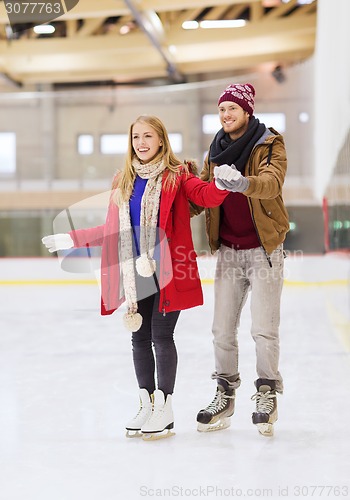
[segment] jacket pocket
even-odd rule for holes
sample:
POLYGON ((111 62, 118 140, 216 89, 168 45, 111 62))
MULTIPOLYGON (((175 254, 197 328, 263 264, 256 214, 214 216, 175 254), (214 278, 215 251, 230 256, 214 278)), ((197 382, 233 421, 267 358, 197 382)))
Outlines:
POLYGON ((172 261, 173 270, 173 274, 174 284, 177 291, 182 292, 188 291, 197 287, 198 287, 199 281, 200 280, 198 271, 197 262, 188 260, 184 261, 176 260, 172 261))
POLYGON ((261 205, 263 214, 268 218, 278 233, 285 231, 289 227, 288 220, 288 216, 282 204, 278 203, 277 199, 272 200, 260 200, 261 205))

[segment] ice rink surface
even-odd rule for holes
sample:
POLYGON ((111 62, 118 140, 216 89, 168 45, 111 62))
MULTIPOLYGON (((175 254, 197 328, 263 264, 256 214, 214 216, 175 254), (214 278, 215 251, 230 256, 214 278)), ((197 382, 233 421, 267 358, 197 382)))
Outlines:
POLYGON ((119 500, 150 498, 350 498, 350 477, 349 398, 350 364, 349 261, 345 256, 286 258, 286 282, 282 296, 281 349, 280 369, 284 379, 285 393, 278 398, 279 416, 273 439, 260 436, 250 420, 254 405, 250 398, 255 391, 255 354, 250 332, 249 301, 244 308, 239 335, 242 385, 237 392, 236 411, 228 430, 203 434, 196 431, 196 413, 213 399, 216 384, 209 378, 213 368, 211 328, 213 309, 213 286, 210 282, 215 258, 200 260, 201 276, 205 278, 203 306, 182 312, 176 330, 176 337, 179 359, 177 380, 173 399, 176 436, 151 443, 125 437, 124 423, 138 410, 138 391, 131 358, 130 334, 122 326, 123 309, 108 317, 99 315, 99 290, 97 284, 72 284, 69 280, 88 278, 58 271, 58 259, 1 259, 0 264, 0 500, 119 500))

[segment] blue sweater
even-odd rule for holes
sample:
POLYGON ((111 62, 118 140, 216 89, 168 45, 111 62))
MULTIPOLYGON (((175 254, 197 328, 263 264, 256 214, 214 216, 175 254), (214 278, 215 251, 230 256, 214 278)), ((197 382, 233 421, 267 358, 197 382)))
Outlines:
MULTIPOLYGON (((141 202, 146 186, 148 180, 137 176, 135 180, 132 194, 130 198, 129 203, 131 223, 133 229, 134 239, 134 251, 136 255, 140 256, 140 220, 141 202)), ((153 257, 154 259, 159 260, 159 239, 157 234, 157 237, 155 251, 153 257)), ((159 214, 158 217, 159 220, 159 214)))

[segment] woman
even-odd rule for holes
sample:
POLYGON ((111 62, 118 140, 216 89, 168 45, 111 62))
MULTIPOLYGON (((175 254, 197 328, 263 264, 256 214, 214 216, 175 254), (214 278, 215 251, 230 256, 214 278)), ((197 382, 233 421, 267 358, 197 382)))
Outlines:
POLYGON ((132 333, 133 362, 139 387, 140 406, 139 413, 126 426, 128 436, 141 435, 145 438, 154 439, 172 434, 173 422, 172 400, 177 366, 177 353, 173 333, 181 310, 204 304, 191 233, 189 201, 204 207, 213 207, 221 204, 228 192, 217 187, 214 182, 208 183, 200 180, 192 173, 190 164, 183 165, 172 151, 165 125, 156 116, 140 116, 130 125, 128 150, 123 171, 115 176, 105 225, 92 228, 73 231, 67 234, 47 236, 42 240, 50 252, 75 247, 102 246, 101 266, 102 314, 111 314, 126 300, 127 310, 124 316, 124 324, 132 333), (155 380, 155 366, 157 373, 158 389, 155 380))

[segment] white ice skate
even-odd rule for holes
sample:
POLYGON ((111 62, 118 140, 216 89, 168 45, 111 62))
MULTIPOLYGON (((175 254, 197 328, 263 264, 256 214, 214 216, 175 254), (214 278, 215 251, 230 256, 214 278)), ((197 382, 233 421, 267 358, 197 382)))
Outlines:
POLYGON ((143 388, 139 390, 140 408, 138 412, 134 418, 126 425, 127 432, 126 433, 126 437, 142 437, 141 428, 143 424, 148 420, 152 413, 153 406, 152 402, 152 398, 146 389, 143 388))
POLYGON ((174 428, 174 418, 172 408, 172 397, 169 393, 165 401, 164 393, 160 390, 156 390, 154 393, 154 397, 153 412, 147 422, 140 428, 143 435, 143 439, 146 441, 151 441, 170 437, 175 434, 170 430, 174 428))

